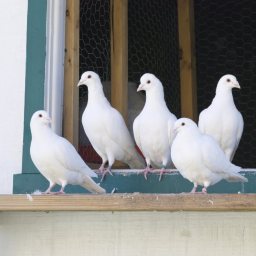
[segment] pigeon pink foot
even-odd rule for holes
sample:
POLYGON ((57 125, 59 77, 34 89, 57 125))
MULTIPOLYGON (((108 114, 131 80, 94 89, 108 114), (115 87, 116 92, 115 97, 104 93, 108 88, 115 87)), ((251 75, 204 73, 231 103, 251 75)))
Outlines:
POLYGON ((147 180, 147 174, 149 173, 153 173, 151 168, 150 168, 149 164, 148 164, 145 170, 138 173, 139 174, 144 174, 145 179, 147 180))
POLYGON ((103 181, 106 174, 110 174, 112 177, 113 175, 111 171, 111 168, 107 167, 109 168, 105 168, 103 172, 101 173, 103 173, 102 177, 101 182, 103 181))
POLYGON ((202 190, 202 192, 196 192, 196 188, 198 187, 193 187, 192 191, 190 192, 184 192, 181 194, 207 194, 207 187, 204 187, 202 190))
POLYGON ((44 194, 51 194, 50 190, 49 192, 48 189, 44 192, 41 193, 44 194))
POLYGON ((160 173, 159 181, 161 181, 163 173, 170 173, 170 170, 166 170, 166 167, 164 166, 163 165, 161 171, 157 171, 154 173, 160 173))
POLYGON ((94 171, 96 173, 102 173, 103 172, 105 168, 104 167, 105 163, 102 163, 102 164, 99 169, 94 171))
POLYGON ((51 194, 51 189, 55 186, 55 182, 54 184, 49 186, 47 190, 44 192, 41 193, 43 194, 51 194))
POLYGON ((55 195, 61 194, 65 194, 65 192, 60 191, 58 192, 50 192, 50 194, 55 195))
POLYGON ((62 189, 58 192, 50 192, 50 194, 56 195, 61 194, 65 194, 64 190, 65 186, 60 188, 62 189))
POLYGON ((104 168, 104 164, 103 163, 99 169, 94 172, 97 173, 104 174, 102 176, 101 183, 103 181, 106 174, 110 174, 112 177, 113 175, 111 171, 111 166, 107 167, 109 168, 104 168))

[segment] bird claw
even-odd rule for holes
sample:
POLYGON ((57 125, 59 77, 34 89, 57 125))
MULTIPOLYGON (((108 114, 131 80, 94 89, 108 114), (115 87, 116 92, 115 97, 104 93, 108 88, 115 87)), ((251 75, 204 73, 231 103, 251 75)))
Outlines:
POLYGON ((51 193, 51 188, 49 188, 44 192, 41 193, 44 194, 51 194, 52 192, 51 193))
POLYGON ((204 191, 200 192, 183 192, 180 194, 208 194, 204 191))
POLYGON ((44 191, 46 192, 42 192, 42 194, 50 194, 52 192, 44 191))
POLYGON ((100 169, 93 171, 96 173, 101 173, 99 174, 103 173, 103 172, 105 168, 103 167, 98 168, 100 169))
POLYGON ((104 174, 102 176, 101 183, 103 181, 106 174, 111 174, 109 175, 113 176, 112 172, 107 168, 104 169, 104 170, 100 172, 100 173, 104 174))
POLYGON ((61 191, 57 191, 59 192, 50 192, 50 194, 55 195, 61 194, 65 194, 65 192, 61 191))
POLYGON ((147 180, 147 174, 150 173, 154 173, 151 168, 147 167, 144 171, 139 172, 138 175, 140 174, 144 174, 145 179, 147 180))
POLYGON ((162 168, 161 171, 157 171, 154 173, 160 173, 159 181, 161 181, 163 173, 170 173, 170 170, 166 170, 165 168, 162 168))
POLYGON ((46 194, 56 195, 59 194, 64 194, 66 193, 61 191, 57 192, 46 191, 41 193, 45 195, 46 194))

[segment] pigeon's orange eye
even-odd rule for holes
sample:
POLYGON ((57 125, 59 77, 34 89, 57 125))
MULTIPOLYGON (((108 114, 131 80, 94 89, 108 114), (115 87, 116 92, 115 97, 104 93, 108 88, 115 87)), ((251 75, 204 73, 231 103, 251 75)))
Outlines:
POLYGON ((230 79, 227 79, 227 82, 230 82, 230 79))
POLYGON ((180 124, 183 126, 186 124, 184 123, 180 124))
POLYGON ((88 75, 89 80, 91 77, 91 75, 88 75))
POLYGON ((151 83, 150 79, 149 81, 148 79, 147 84, 151 83))
POLYGON ((42 117, 42 114, 39 114, 39 117, 42 117))

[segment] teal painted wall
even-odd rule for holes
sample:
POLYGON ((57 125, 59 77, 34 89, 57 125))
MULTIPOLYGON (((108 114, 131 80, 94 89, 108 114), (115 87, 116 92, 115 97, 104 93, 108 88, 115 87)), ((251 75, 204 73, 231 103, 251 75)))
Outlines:
POLYGON ((44 109, 44 93, 45 71, 46 45, 46 24, 47 4, 47 0, 28 0, 27 34, 27 48, 26 71, 25 101, 24 126, 23 151, 22 173, 38 173, 38 171, 31 160, 30 153, 31 134, 30 129, 30 121, 31 117, 36 110, 44 109))
MULTIPOLYGON (((193 187, 193 183, 183 178, 178 172, 171 174, 164 174, 162 179, 159 183, 159 174, 148 174, 148 180, 145 180, 144 175, 137 175, 137 173, 124 174, 120 173, 114 173, 114 176, 106 175, 105 180, 100 183, 102 175, 98 175, 98 178, 94 178, 94 181, 104 188, 108 194, 115 188, 117 188, 116 193, 132 193, 136 192, 145 193, 175 193, 190 192, 193 187)), ((250 172, 241 172, 248 178, 248 182, 244 183, 238 182, 228 182, 224 180, 208 188, 206 193, 256 193, 256 171, 250 172)), ((31 193, 38 189, 41 191, 45 191, 49 186, 49 182, 40 174, 18 174, 14 176, 14 183, 13 194, 22 194, 31 193)), ((80 186, 67 185, 65 189, 65 193, 88 193, 87 190, 80 186)), ((51 191, 60 191, 60 186, 56 185, 51 191)), ((199 186, 197 191, 201 191, 203 187, 199 186)))

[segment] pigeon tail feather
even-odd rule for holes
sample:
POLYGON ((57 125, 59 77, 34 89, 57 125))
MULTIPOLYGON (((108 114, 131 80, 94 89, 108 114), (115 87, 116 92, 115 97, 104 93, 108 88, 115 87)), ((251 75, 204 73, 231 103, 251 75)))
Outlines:
POLYGON ((104 194, 106 193, 105 189, 104 189, 98 185, 89 177, 85 175, 84 174, 84 179, 82 184, 80 185, 82 186, 88 190, 89 191, 93 193, 100 194, 104 194))
POLYGON ((233 173, 229 175, 231 176, 227 179, 226 180, 230 182, 237 182, 239 181, 244 182, 248 182, 248 179, 240 174, 238 173, 233 173))
POLYGON ((249 180, 242 175, 238 173, 242 170, 241 167, 235 165, 231 163, 228 164, 232 164, 231 165, 229 169, 230 171, 228 172, 229 176, 226 180, 230 182, 239 182, 237 181, 245 182, 249 182, 247 181, 249 180))
POLYGON ((87 166, 82 168, 81 167, 80 172, 81 172, 86 175, 88 175, 88 176, 97 178, 98 176, 96 173, 87 166))
POLYGON ((138 159, 137 159, 133 157, 129 160, 126 162, 132 170, 133 169, 144 169, 145 167, 145 162, 141 156, 139 156, 138 159))

